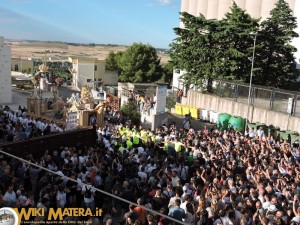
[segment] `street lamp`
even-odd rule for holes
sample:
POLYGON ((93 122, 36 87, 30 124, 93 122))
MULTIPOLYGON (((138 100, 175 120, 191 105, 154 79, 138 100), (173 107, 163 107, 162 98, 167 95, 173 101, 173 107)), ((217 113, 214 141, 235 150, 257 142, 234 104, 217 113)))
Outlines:
POLYGON ((249 89, 248 97, 247 110, 247 114, 245 126, 245 132, 246 134, 248 123, 249 112, 250 106, 250 101, 252 85, 253 70, 255 54, 256 41, 257 37, 257 32, 252 32, 249 34, 254 35, 254 42, 253 47, 252 60, 250 76, 250 80, 249 89))

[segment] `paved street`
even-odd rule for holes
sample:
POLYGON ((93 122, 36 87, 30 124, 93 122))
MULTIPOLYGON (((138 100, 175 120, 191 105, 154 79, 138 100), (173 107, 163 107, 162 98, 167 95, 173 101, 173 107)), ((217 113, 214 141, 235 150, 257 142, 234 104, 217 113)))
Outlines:
POLYGON ((65 101, 66 99, 71 97, 72 93, 79 93, 81 92, 75 89, 71 86, 66 85, 68 86, 63 86, 59 87, 59 94, 65 101))

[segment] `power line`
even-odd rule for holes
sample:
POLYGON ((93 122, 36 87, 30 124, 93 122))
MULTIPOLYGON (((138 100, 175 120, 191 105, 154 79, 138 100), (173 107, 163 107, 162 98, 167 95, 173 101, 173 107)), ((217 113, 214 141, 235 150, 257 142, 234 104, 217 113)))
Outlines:
MULTIPOLYGON (((133 202, 127 200, 120 197, 107 192, 100 189, 94 187, 96 191, 97 191, 101 193, 129 204, 140 207, 146 210, 147 211, 152 213, 166 218, 177 223, 185 225, 190 225, 187 223, 183 223, 185 222, 180 221, 168 216, 153 210, 137 204, 133 202)), ((59 174, 58 173, 51 170, 40 165, 36 164, 24 159, 11 154, 3 151, 4 150, 0 150, 0 153, 4 154, 11 157, 19 160, 28 164, 39 168, 44 170, 48 172, 59 176, 63 178, 77 183, 78 184, 80 183, 76 180, 72 178, 59 174)), ((84 182, 83 184, 85 184, 84 182)))

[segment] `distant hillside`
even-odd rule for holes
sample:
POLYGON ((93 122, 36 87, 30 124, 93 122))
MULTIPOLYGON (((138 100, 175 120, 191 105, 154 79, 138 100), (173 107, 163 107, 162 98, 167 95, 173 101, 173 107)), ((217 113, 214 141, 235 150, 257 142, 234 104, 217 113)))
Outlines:
MULTIPOLYGON (((31 40, 17 40, 5 39, 5 43, 11 46, 12 54, 12 58, 45 58, 45 57, 60 60, 67 60, 68 56, 83 56, 93 58, 105 59, 111 51, 115 52, 120 51, 125 51, 129 46, 110 44, 97 44, 91 43, 87 44, 81 43, 54 42, 50 41, 47 42, 31 40)), ((165 64, 170 59, 168 53, 167 55, 168 49, 157 49, 158 54, 161 59, 161 64, 165 64)))

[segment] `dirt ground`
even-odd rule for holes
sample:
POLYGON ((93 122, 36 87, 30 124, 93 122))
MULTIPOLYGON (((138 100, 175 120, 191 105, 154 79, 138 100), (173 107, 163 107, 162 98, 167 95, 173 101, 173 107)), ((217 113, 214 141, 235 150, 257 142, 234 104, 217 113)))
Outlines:
MULTIPOLYGON (((110 46, 106 45, 100 46, 79 46, 69 45, 65 43, 43 42, 10 41, 6 41, 6 44, 11 46, 11 52, 12 58, 38 58, 45 59, 45 56, 48 61, 50 56, 52 60, 67 60, 69 56, 81 56, 88 57, 92 58, 105 59, 110 52, 125 51, 127 47, 125 46, 110 46)), ((161 64, 165 64, 169 60, 169 56, 164 53, 158 52, 158 55, 161 59, 161 64)))

